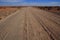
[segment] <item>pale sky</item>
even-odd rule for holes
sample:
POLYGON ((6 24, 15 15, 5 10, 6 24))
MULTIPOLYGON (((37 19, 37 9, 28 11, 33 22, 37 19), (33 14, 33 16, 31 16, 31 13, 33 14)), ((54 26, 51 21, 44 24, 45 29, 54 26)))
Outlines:
POLYGON ((27 6, 25 5, 30 6, 60 6, 60 0, 0 0, 0 6, 27 6))

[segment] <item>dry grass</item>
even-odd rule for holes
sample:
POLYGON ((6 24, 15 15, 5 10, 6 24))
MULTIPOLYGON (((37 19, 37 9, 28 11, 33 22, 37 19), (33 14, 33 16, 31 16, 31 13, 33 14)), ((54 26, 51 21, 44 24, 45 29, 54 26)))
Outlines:
POLYGON ((56 13, 59 12, 60 14, 60 6, 55 6, 47 7, 41 6, 43 7, 37 7, 44 10, 45 10, 56 13))
MULTIPOLYGON (((20 8, 22 7, 0 7, 0 20, 6 17, 16 11, 20 8)), ((43 10, 44 10, 55 13, 59 15, 60 15, 60 7, 56 6, 57 7, 49 7, 39 6, 41 7, 36 7, 43 10)))
POLYGON ((18 10, 17 6, 16 8, 14 7, 0 7, 0 20, 3 18, 7 17, 9 15, 18 10))
POLYGON ((55 14, 60 15, 60 6, 37 6, 38 9, 41 9, 46 11, 51 12, 55 14))

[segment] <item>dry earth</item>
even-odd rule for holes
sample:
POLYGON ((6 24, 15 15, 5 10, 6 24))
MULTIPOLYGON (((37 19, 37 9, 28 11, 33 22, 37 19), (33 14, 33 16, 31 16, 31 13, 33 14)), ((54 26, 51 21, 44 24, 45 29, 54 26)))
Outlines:
POLYGON ((11 14, 17 10, 18 10, 18 8, 10 7, 0 7, 0 21, 3 17, 4 18, 11 14))
MULTIPOLYGON (((16 11, 21 7, 0 7, 0 20, 6 17, 11 14, 14 14, 12 13, 16 11)), ((52 12, 56 14, 60 15, 60 7, 45 7, 41 6, 43 7, 35 7, 41 9, 51 12, 52 12), (49 11, 49 9, 50 9, 50 10, 49 11)))
POLYGON ((39 9, 31 7, 27 7, 23 8, 20 8, 22 9, 15 11, 17 12, 13 12, 15 13, 11 15, 6 18, 0 22, 0 40, 60 40, 60 15, 57 15, 53 13, 49 12, 39 9))

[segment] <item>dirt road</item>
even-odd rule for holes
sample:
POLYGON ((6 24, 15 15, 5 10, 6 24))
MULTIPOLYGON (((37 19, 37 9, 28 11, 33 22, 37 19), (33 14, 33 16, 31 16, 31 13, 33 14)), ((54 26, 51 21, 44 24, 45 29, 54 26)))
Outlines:
POLYGON ((45 11, 35 8, 31 7, 24 7, 26 8, 21 8, 21 9, 15 12, 16 13, 9 16, 0 22, 0 40, 60 40, 60 16, 53 13, 52 13, 45 11))

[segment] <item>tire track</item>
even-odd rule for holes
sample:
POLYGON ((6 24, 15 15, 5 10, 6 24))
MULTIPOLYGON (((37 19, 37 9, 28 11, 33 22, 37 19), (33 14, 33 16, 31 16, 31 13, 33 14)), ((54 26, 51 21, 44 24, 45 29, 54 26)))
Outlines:
POLYGON ((46 32, 48 33, 52 40, 59 40, 58 36, 57 38, 56 35, 54 35, 53 31, 50 30, 50 28, 48 28, 40 18, 41 16, 39 18, 37 14, 33 14, 34 16, 38 21, 39 23, 40 21, 40 23, 46 32))
POLYGON ((46 24, 45 26, 42 20, 41 22, 41 19, 37 16, 33 14, 35 18, 36 18, 39 23, 39 25, 40 23, 43 28, 48 34, 52 40, 56 40, 55 39, 52 35, 50 30, 46 27, 46 24))
MULTIPOLYGON (((45 39, 43 37, 42 38, 40 37, 42 32, 44 32, 43 28, 43 29, 41 24, 39 24, 39 22, 37 22, 38 20, 36 20, 36 18, 30 13, 31 15, 30 16, 32 16, 32 17, 30 17, 31 19, 30 20, 31 20, 30 25, 32 25, 33 30, 35 30, 33 32, 35 31, 35 33, 37 33, 36 36, 38 38, 37 40, 51 40, 51 39, 48 39, 48 37, 46 36, 47 38, 45 39), (41 29, 41 30, 43 30, 42 32, 41 31, 38 31, 38 28, 39 30, 41 29), (34 26, 34 24, 37 26, 34 26), (40 36, 38 34, 40 34, 40 36), (34 22, 34 21, 36 21, 34 22), (39 25, 38 24, 39 24, 39 25)), ((44 34, 45 35, 45 34, 44 34)), ((47 34, 48 35, 48 34, 47 34)), ((42 36, 43 36, 43 35, 42 36)))

